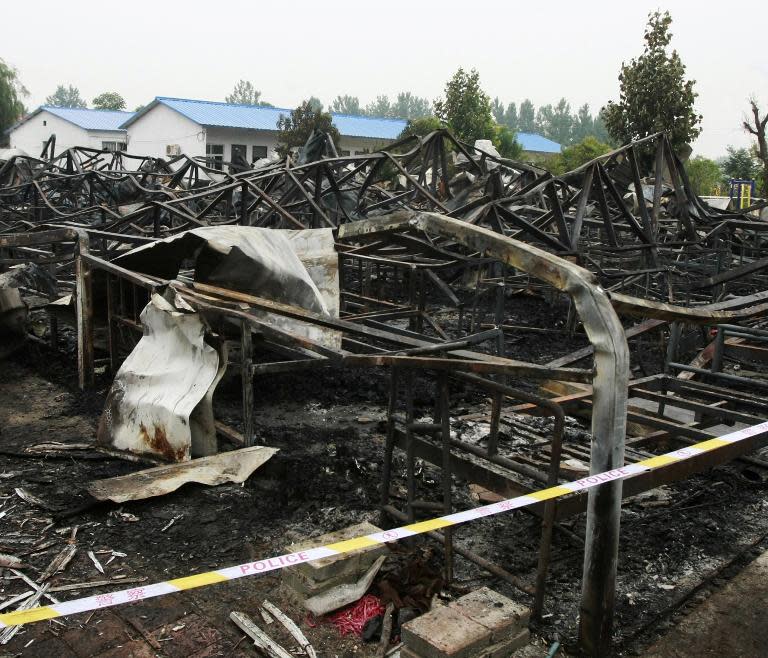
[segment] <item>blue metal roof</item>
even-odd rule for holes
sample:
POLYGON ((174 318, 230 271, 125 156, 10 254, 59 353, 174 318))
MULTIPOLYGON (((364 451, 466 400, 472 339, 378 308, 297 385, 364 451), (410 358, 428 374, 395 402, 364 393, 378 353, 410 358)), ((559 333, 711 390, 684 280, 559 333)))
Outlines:
MULTIPOLYGON (((276 131, 279 115, 289 115, 292 109, 232 104, 220 102, 162 97, 157 97, 154 101, 140 112, 125 121, 124 128, 158 104, 166 105, 193 121, 204 126, 239 128, 259 130, 276 131)), ((389 119, 346 115, 331 113, 336 127, 342 136, 387 139, 396 139, 406 126, 408 121, 400 119, 389 119)))
POLYGON ((546 153, 560 153, 563 147, 558 143, 551 140, 541 135, 534 133, 517 132, 516 139, 522 147, 524 151, 546 153))
POLYGON ((132 112, 90 109, 84 108, 68 108, 43 105, 37 111, 46 111, 87 130, 100 130, 111 131, 122 130, 121 125, 132 117, 136 113, 132 112))

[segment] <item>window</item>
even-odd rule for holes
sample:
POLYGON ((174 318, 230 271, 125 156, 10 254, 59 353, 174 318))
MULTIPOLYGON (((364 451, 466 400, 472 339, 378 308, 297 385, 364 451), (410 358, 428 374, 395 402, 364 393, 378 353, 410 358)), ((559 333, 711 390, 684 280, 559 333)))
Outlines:
POLYGON ((234 163, 238 159, 242 158, 243 161, 247 162, 247 147, 244 145, 232 144, 231 149, 231 156, 230 161, 234 163))
POLYGON ((222 170, 223 166, 223 159, 224 147, 220 144, 206 144, 206 163, 208 167, 219 170, 222 170))
POLYGON ((110 141, 102 141, 102 150, 113 152, 118 151, 126 151, 126 143, 122 142, 110 141))
POLYGON ((350 152, 351 151, 342 149, 341 152, 341 156, 345 157, 350 156, 350 152))
POLYGON ((252 150, 252 162, 255 162, 256 160, 266 158, 268 150, 266 146, 253 145, 252 150))
POLYGON ((43 120, 43 126, 47 126, 47 120, 43 120))

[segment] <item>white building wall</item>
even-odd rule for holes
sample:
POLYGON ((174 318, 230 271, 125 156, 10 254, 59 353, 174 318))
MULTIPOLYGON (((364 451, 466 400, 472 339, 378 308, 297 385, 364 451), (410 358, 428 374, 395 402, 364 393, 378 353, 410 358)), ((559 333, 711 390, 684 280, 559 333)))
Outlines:
POLYGON ((356 137, 348 137, 342 136, 339 145, 341 156, 341 151, 350 151, 350 155, 355 155, 368 152, 372 152, 382 148, 393 140, 376 139, 356 137))
POLYGON ((203 127, 172 109, 162 104, 158 104, 128 126, 128 153, 135 155, 166 158, 166 147, 170 145, 178 145, 183 153, 190 157, 204 156, 206 151, 206 135, 203 127))
MULTIPOLYGON (((220 127, 204 127, 185 117, 174 110, 160 103, 128 126, 128 153, 134 155, 166 158, 166 146, 177 144, 183 153, 191 157, 206 156, 206 145, 223 145, 223 161, 230 162, 232 158, 232 145, 246 145, 246 157, 250 163, 253 159, 253 146, 266 146, 268 156, 274 155, 278 141, 278 132, 274 131, 220 127)), ((373 151, 387 144, 389 140, 359 138, 355 137, 341 137, 340 149, 355 154, 373 151)))
POLYGON ((104 131, 86 130, 74 124, 44 110, 21 125, 10 133, 10 147, 21 149, 33 157, 39 157, 42 151, 43 144, 52 134, 56 134, 55 154, 59 154, 69 148, 77 146, 101 149, 104 142, 126 142, 126 131, 104 131))
POLYGON ((90 146, 89 139, 87 131, 46 111, 42 111, 10 132, 9 140, 11 148, 19 148, 35 158, 40 156, 44 142, 49 138, 51 134, 56 134, 56 143, 55 152, 58 153, 71 147, 78 146, 90 146))
MULTIPOLYGON (((88 144, 83 144, 92 148, 102 149, 105 142, 120 142, 125 144, 127 139, 127 131, 103 131, 87 130, 88 144)), ((58 135, 57 138, 57 153, 59 149, 58 146, 58 135)))
MULTIPOLYGON (((268 147, 268 157, 274 153, 278 143, 278 133, 274 131, 266 131, 237 128, 209 127, 207 130, 206 143, 220 145, 224 147, 223 161, 231 161, 232 153, 231 147, 234 144, 247 146, 247 158, 250 163, 253 159, 253 145, 268 147)), ((387 144, 389 140, 372 139, 342 136, 339 147, 341 151, 349 151, 352 155, 376 150, 387 144)))
POLYGON ((265 131, 249 129, 216 127, 207 127, 206 143, 213 145, 223 145, 224 149, 223 160, 229 162, 232 157, 231 148, 233 144, 243 145, 247 146, 247 159, 249 163, 253 160, 253 146, 267 146, 269 156, 273 154, 277 145, 277 133, 272 131, 265 131))

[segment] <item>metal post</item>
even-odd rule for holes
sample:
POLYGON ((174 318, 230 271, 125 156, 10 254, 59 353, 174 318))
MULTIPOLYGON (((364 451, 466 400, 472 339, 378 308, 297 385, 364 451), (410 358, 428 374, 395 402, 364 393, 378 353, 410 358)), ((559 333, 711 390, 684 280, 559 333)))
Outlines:
POLYGON ((245 226, 249 225, 248 200, 248 186, 247 182, 243 182, 241 188, 241 196, 240 219, 240 225, 245 226))
MULTIPOLYGON (((398 369, 393 366, 390 373, 390 385, 387 420, 387 430, 385 452, 382 470, 382 478, 381 501, 382 509, 389 504, 392 462, 395 440, 395 413, 397 404, 398 382, 398 369)), ((382 511, 381 516, 381 526, 386 520, 386 512, 382 511)))
POLYGON ((84 390, 94 384, 93 329, 93 323, 91 297, 91 279, 90 270, 82 256, 88 255, 88 235, 80 231, 76 242, 75 267, 76 289, 76 317, 78 332, 78 379, 79 387, 84 390))
MULTIPOLYGON (((442 445, 442 476, 444 513, 447 515, 452 513, 452 479, 451 446, 449 404, 449 383, 447 374, 443 372, 439 377, 439 403, 442 445)), ((444 530, 445 574, 446 582, 450 584, 453 579, 453 552, 452 529, 448 527, 444 530)))
MULTIPOLYGON (((58 345, 58 338, 59 334, 58 327, 58 319, 51 313, 49 316, 49 340, 50 346, 54 349, 56 349, 58 345)), ((55 280, 56 276, 57 270, 55 261, 49 265, 49 271, 55 280)), ((51 243, 51 252, 54 257, 57 253, 57 247, 56 243, 51 243)), ((54 290, 49 297, 49 301, 55 301, 58 293, 54 290)))
POLYGON ((106 273, 107 291, 107 315, 108 337, 108 344, 110 363, 110 373, 114 376, 118 369, 118 344, 117 325, 115 319, 115 311, 114 307, 115 303, 113 290, 114 284, 112 274, 106 273))
POLYGON ((406 372, 406 425, 405 429, 407 492, 407 515, 410 523, 415 522, 415 512, 413 503, 415 499, 415 444, 413 435, 414 413, 413 391, 414 381, 414 374, 411 369, 406 372))
POLYGON ((241 369, 242 391, 243 421, 243 433, 245 446, 249 447, 254 445, 254 441, 253 428, 254 424, 253 417, 253 384, 252 361, 252 338, 251 327, 247 320, 241 320, 241 369))

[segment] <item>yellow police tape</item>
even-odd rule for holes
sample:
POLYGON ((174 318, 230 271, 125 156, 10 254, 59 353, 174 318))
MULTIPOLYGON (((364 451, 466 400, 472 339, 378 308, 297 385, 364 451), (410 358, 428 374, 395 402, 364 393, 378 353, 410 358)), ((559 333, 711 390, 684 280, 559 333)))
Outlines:
POLYGON ((593 488, 608 482, 621 480, 678 461, 689 459, 694 456, 768 432, 768 421, 729 434, 609 471, 588 476, 577 481, 562 484, 496 503, 339 542, 198 574, 119 591, 91 596, 46 606, 0 614, 0 628, 30 623, 138 601, 245 577, 266 573, 329 556, 342 554, 486 517, 593 488))

